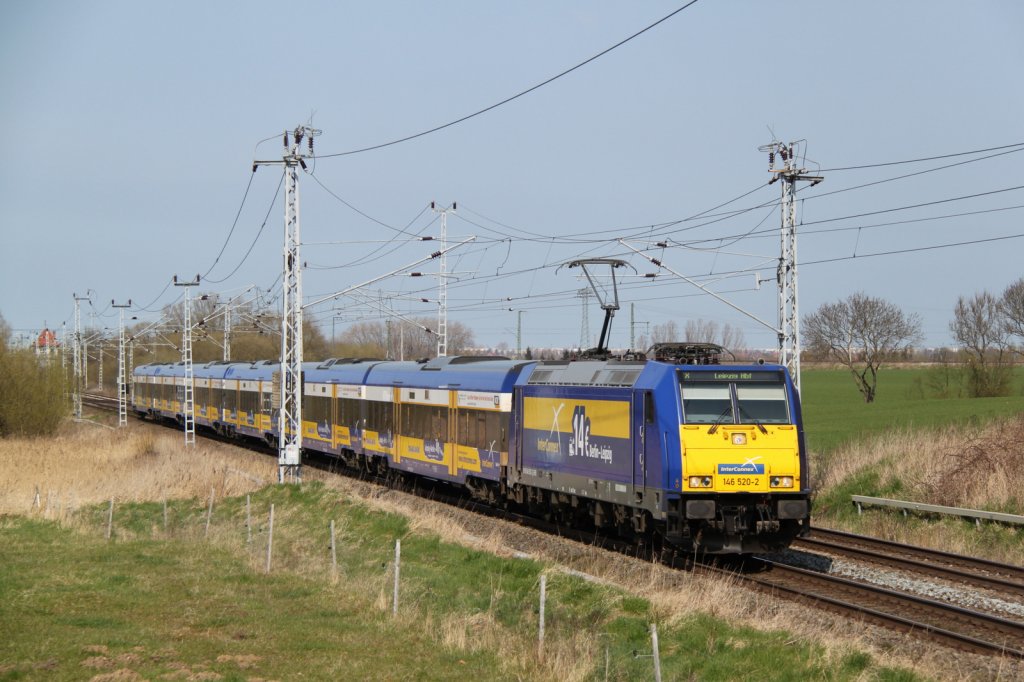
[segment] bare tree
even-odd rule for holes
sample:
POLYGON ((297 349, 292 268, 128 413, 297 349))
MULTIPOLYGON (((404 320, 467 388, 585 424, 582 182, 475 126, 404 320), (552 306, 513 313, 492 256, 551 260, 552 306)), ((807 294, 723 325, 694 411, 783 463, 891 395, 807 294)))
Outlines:
POLYGON ((11 335, 11 327, 0 313, 0 353, 7 349, 6 348, 11 335))
POLYGON ((651 346, 658 343, 672 342, 680 340, 680 335, 677 322, 670 320, 669 321, 655 325, 651 328, 650 337, 651 346))
POLYGON ((897 306, 882 299, 856 293, 841 301, 823 304, 813 313, 803 319, 803 333, 808 349, 824 357, 830 357, 847 367, 866 403, 872 403, 876 396, 878 372, 882 364, 908 349, 921 338, 921 321, 917 314, 904 314, 897 306))
POLYGON ((1009 389, 1012 352, 1009 341, 1008 325, 1000 300, 988 292, 984 291, 969 298, 959 297, 954 312, 954 318, 950 325, 950 329, 967 358, 968 387, 972 397, 988 397, 1006 395, 1009 389))
MULTIPOLYGON (((340 337, 340 348, 347 350, 346 354, 354 350, 356 355, 370 355, 380 357, 431 358, 436 356, 437 348, 436 320, 432 318, 411 318, 411 321, 399 321, 391 323, 390 340, 390 353, 388 353, 388 342, 389 336, 386 324, 381 321, 361 322, 350 325, 340 337)), ((448 334, 447 343, 449 355, 461 354, 468 348, 474 345, 474 334, 468 327, 460 322, 449 320, 447 326, 448 334)))
MULTIPOLYGON (((1006 287, 1000 301, 1000 308, 1003 318, 1005 331, 1011 336, 1019 337, 1024 341, 1024 277, 1006 287)), ((1016 351, 1024 353, 1024 348, 1018 347, 1016 351)))
POLYGON ((743 348, 745 341, 742 330, 727 323, 720 326, 717 322, 700 319, 687 321, 685 328, 685 341, 692 342, 715 343, 733 351, 743 348))

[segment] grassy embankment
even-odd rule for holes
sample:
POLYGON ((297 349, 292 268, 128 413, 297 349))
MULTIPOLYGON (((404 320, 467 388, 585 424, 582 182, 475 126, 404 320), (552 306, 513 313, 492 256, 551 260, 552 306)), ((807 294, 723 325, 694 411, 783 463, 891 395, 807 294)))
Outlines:
MULTIPOLYGON (((273 461, 206 444, 185 452, 176 434, 114 433, 83 425, 55 440, 0 440, 0 464, 8 473, 0 493, 0 623, 0 679, 191 679, 508 679, 571 680, 606 679, 626 680, 651 678, 652 659, 633 656, 650 652, 649 623, 658 623, 664 679, 735 680, 870 679, 899 680, 915 678, 832 634, 817 642, 812 624, 800 633, 802 617, 720 581, 667 573, 654 566, 615 576, 620 587, 592 583, 558 570, 548 561, 509 558, 464 546, 466 533, 446 512, 430 511, 428 502, 408 502, 401 516, 378 494, 353 495, 351 482, 309 482, 301 488, 260 485, 273 477, 273 461), (541 662, 536 655, 538 582, 542 571, 548 575, 546 656, 541 662), (398 619, 390 615, 392 546, 402 539, 402 589, 398 619), (267 537, 267 508, 275 503, 273 572, 263 574, 267 537), (328 520, 338 525, 338 572, 332 573, 328 550, 328 520), (244 495, 252 492, 253 542, 247 542, 244 495), (117 497, 112 541, 106 541, 107 499, 117 497), (217 497, 208 536, 205 516, 211 487, 217 497), (39 486, 41 507, 25 515, 39 486), (747 626, 753 622, 768 623, 769 632, 747 626), (166 530, 162 500, 170 497, 166 530)), ((484 540, 493 549, 503 545, 499 536, 484 540)))
POLYGON ((1024 563, 1024 539, 1019 528, 986 523, 978 529, 972 521, 951 517, 905 517, 892 510, 872 509, 859 518, 849 496, 859 494, 945 505, 1024 514, 1024 398, 1019 370, 1013 395, 1003 398, 922 398, 921 386, 926 370, 898 369, 885 371, 880 378, 878 399, 865 405, 848 374, 841 370, 812 370, 803 372, 803 404, 808 445, 812 453, 812 478, 818 491, 814 512, 815 523, 943 549, 985 556, 1013 563, 1024 563))

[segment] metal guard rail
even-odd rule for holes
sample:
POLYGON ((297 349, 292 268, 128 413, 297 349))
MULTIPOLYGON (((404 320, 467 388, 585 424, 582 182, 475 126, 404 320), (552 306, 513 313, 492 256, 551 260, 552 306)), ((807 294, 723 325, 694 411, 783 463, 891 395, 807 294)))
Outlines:
POLYGON ((904 516, 909 511, 960 516, 975 519, 975 523, 980 526, 981 520, 988 520, 1008 524, 1024 525, 1024 516, 1004 513, 936 505, 857 495, 852 495, 851 499, 857 507, 858 515, 862 514, 862 506, 881 506, 897 508, 903 510, 904 516))

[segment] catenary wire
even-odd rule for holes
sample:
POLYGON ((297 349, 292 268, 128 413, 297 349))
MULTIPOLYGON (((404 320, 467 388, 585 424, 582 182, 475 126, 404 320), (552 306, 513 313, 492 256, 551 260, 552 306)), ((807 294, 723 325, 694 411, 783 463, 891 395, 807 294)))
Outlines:
POLYGON ((216 284, 222 283, 232 277, 242 266, 247 260, 261 236, 269 220, 272 210, 278 199, 285 175, 283 172, 271 203, 268 208, 266 215, 255 238, 253 240, 244 256, 238 264, 228 275, 221 279, 209 279, 208 282, 216 284))
POLYGON ((875 168, 887 166, 922 162, 927 161, 937 160, 1006 149, 1017 147, 1024 146, 1024 142, 1010 144, 988 148, 942 155, 905 160, 861 165, 842 167, 821 169, 816 172, 834 172, 875 168))
POLYGON ((247 185, 244 192, 242 200, 228 234, 215 260, 207 270, 200 278, 205 280, 211 271, 216 267, 228 244, 235 230, 237 225, 255 176, 256 166, 253 166, 253 170, 249 177, 247 185))
POLYGON ((478 111, 430 129, 387 142, 347 151, 320 155, 316 158, 330 158, 350 155, 380 149, 422 137, 456 125, 488 112, 541 88, 571 73, 636 38, 671 18, 693 5, 698 0, 692 0, 637 32, 581 62, 529 88, 478 111))

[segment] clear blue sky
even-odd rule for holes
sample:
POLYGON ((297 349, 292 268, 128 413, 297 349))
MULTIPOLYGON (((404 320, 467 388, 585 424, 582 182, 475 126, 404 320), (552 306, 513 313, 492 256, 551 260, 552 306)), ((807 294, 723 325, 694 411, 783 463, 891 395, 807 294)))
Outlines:
MULTIPOLYGON (((771 281, 778 252, 779 209, 766 207, 702 227, 691 221, 641 234, 633 228, 693 216, 767 182, 767 158, 756 149, 773 138, 806 140, 807 167, 829 169, 939 155, 1024 142, 1024 5, 1018 2, 701 2, 564 78, 484 115, 432 135, 381 150, 320 160, 301 178, 303 249, 309 298, 367 280, 426 255, 433 245, 402 239, 371 255, 397 234, 347 208, 317 183, 386 225, 403 230, 431 200, 460 203, 448 226, 451 238, 478 235, 477 243, 451 255, 450 318, 471 325, 480 344, 515 343, 516 311, 523 309, 523 345, 564 347, 580 341, 580 280, 557 264, 580 257, 626 257, 614 237, 628 233, 640 249, 667 236, 681 244, 656 255, 689 277, 744 270, 712 285, 744 308, 774 323, 777 305, 773 280, 755 290, 753 270, 771 281)), ((72 294, 92 289, 100 326, 117 326, 108 301, 127 299, 156 311, 182 292, 166 286, 173 274, 190 277, 210 269, 239 209, 254 157, 280 158, 280 131, 310 120, 321 130, 318 153, 341 152, 409 135, 481 109, 578 63, 679 7, 684 2, 587 2, 289 3, 245 2, 25 2, 0 4, 0 121, 7 151, 0 173, 0 312, 15 329, 28 331, 72 321, 72 294)), ((799 234, 801 312, 861 290, 922 316, 928 345, 950 344, 948 325, 957 296, 1001 289, 1024 274, 1022 238, 872 257, 868 254, 1024 234, 1022 189, 854 219, 837 218, 1024 186, 1024 151, 857 190, 818 195, 977 157, 825 173, 825 183, 801 193, 800 218, 807 224, 799 234), (1009 210, 884 226, 880 223, 1004 208, 1009 210)), ((650 281, 626 280, 611 345, 628 345, 630 302, 641 322, 711 318, 742 328, 750 346, 773 347, 774 334, 697 290, 666 276, 650 281)), ((209 278, 223 279, 242 261, 271 206, 281 173, 264 167, 257 172, 234 233, 209 278)), ((255 247, 234 276, 203 289, 232 295, 252 284, 269 287, 280 269, 283 209, 279 198, 255 247)), ((393 278, 368 289, 411 315, 436 315, 436 278, 393 278)), ((775 184, 729 206, 745 209, 778 197, 775 184)), ((376 313, 345 300, 336 327, 376 313)), ((429 210, 408 227, 413 234, 439 235, 429 210)), ((333 311, 327 306, 311 310, 329 333, 333 311)), ((601 314, 590 309, 591 341, 596 341, 601 314)), ((632 257, 641 275, 653 268, 632 257)))

